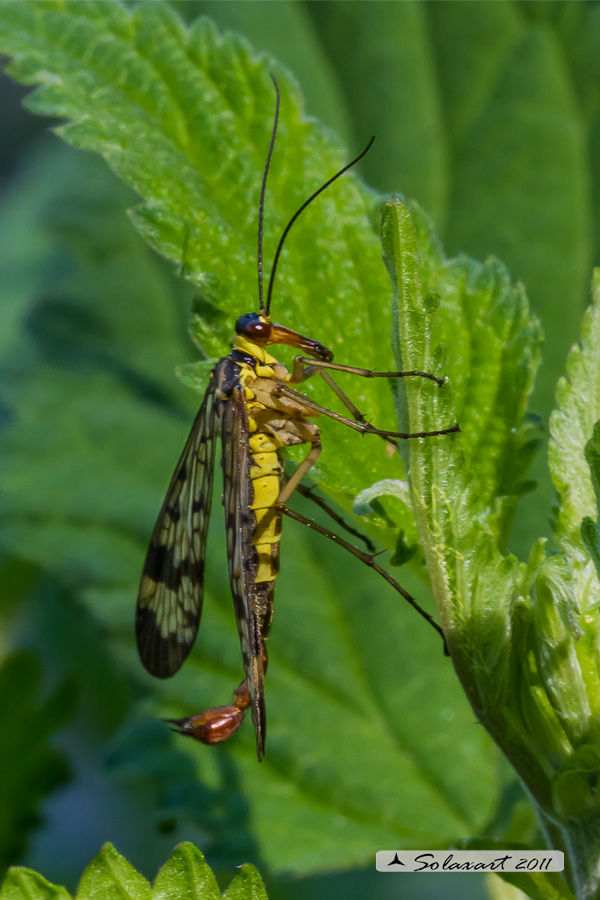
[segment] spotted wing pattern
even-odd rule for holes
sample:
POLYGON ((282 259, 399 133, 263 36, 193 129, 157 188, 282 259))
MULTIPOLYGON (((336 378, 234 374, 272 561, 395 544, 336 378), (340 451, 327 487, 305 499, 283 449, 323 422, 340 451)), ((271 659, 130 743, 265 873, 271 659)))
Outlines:
POLYGON ((139 654, 143 664, 150 673, 161 678, 169 677, 178 670, 189 653, 196 637, 202 609, 206 538, 211 506, 216 432, 216 414, 215 393, 217 370, 215 370, 181 456, 175 470, 153 532, 139 589, 136 617, 136 635, 139 654))
POLYGON ((260 615, 256 598, 255 579, 257 568, 256 550, 252 544, 252 536, 254 524, 252 511, 253 490, 250 478, 250 461, 248 441, 248 420, 243 387, 238 383, 233 389, 232 398, 223 408, 221 433, 225 518, 228 562, 231 587, 245 673, 251 704, 251 713, 256 735, 258 757, 262 758, 266 733, 266 714, 264 696, 264 668, 262 650, 260 615))

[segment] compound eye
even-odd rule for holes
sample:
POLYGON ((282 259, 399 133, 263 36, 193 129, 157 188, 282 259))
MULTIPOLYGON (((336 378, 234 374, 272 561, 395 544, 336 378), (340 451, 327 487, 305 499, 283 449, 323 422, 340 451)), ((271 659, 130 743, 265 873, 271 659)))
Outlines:
POLYGON ((270 323, 256 321, 250 324, 250 331, 252 338, 260 340, 266 340, 270 337, 271 331, 271 327, 270 323))
POLYGON ((269 339, 271 332, 271 324, 260 320, 259 314, 253 313, 243 315, 237 320, 235 328, 237 334, 241 335, 251 340, 260 341, 265 341, 269 339))

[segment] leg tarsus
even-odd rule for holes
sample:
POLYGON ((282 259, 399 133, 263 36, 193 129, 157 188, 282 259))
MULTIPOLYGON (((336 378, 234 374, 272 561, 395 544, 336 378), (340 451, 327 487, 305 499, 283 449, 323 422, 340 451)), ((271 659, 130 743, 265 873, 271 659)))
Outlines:
POLYGON ((457 423, 450 428, 425 432, 402 433, 382 430, 370 425, 370 423, 366 423, 363 428, 360 429, 363 435, 368 434, 374 434, 386 439, 390 438, 405 439, 409 439, 440 436, 455 433, 461 433, 460 425, 457 423))

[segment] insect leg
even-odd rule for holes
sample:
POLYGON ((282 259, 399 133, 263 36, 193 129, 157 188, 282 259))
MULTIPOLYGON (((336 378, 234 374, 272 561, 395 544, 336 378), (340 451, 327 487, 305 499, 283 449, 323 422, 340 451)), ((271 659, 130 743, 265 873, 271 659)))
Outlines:
POLYGON ((383 430, 376 428, 366 421, 355 421, 319 405, 301 393, 297 392, 280 382, 273 390, 274 396, 285 396, 294 400, 306 410, 308 416, 312 413, 329 417, 334 419, 363 434, 370 433, 385 438, 407 439, 438 436, 462 431, 457 423, 449 428, 426 432, 404 433, 383 430))
MULTIPOLYGON (((444 379, 420 371, 390 372, 381 373, 370 370, 332 363, 325 361, 308 359, 304 357, 295 357, 294 362, 293 375, 290 383, 295 384, 300 383, 318 372, 325 381, 346 407, 357 422, 366 423, 366 418, 328 373, 324 371, 325 368, 346 372, 364 377, 384 377, 388 378, 414 376, 423 377, 434 381, 440 386, 444 384, 444 379)), ((385 439, 390 440, 386 436, 382 435, 385 439)), ((447 432, 435 432, 438 434, 447 432)), ((460 429, 455 427, 455 431, 460 429)))
POLYGON ((317 460, 321 452, 321 442, 318 433, 313 436, 311 448, 305 459, 301 462, 285 484, 277 499, 277 506, 280 507, 285 504, 300 482, 317 460))
POLYGON ((445 656, 449 654, 444 633, 441 627, 417 602, 388 572, 377 564, 372 556, 349 543, 339 536, 293 510, 283 507, 282 512, 289 517, 314 530, 338 544, 377 572, 436 630, 443 640, 445 656))
MULTIPOLYGON (((347 524, 341 516, 327 504, 325 500, 313 494, 312 488, 306 486, 301 483, 303 478, 314 464, 321 452, 321 442, 317 426, 311 423, 305 422, 302 431, 303 442, 310 443, 312 447, 306 457, 292 474, 288 476, 273 508, 273 512, 285 504, 295 490, 309 499, 321 508, 342 527, 351 534, 364 542, 370 552, 375 553, 375 547, 369 538, 347 524)), ((268 527, 271 518, 267 514, 255 533, 255 537, 261 533, 261 529, 268 527)))
POLYGON ((306 380, 314 374, 319 373, 333 391, 347 408, 355 420, 359 422, 366 422, 366 418, 337 384, 329 374, 314 366, 308 366, 303 370, 302 375, 298 380, 295 376, 296 374, 296 361, 304 362, 304 358, 300 357, 296 357, 294 361, 294 375, 289 383, 296 384, 306 380))
MULTIPOLYGON (((318 372, 325 381, 346 407, 357 422, 366 423, 366 418, 329 374, 323 370, 326 368, 338 370, 365 377, 382 377, 391 378, 395 377, 418 376, 433 380, 441 387, 445 380, 427 373, 416 371, 378 373, 371 370, 353 367, 317 360, 310 360, 304 357, 295 357, 293 373, 291 383, 300 383, 318 372)), ((460 430, 458 427, 452 430, 460 430)), ((382 435, 385 439, 389 439, 382 435)))
POLYGON ((334 520, 339 525, 355 537, 363 541, 370 553, 375 553, 376 549, 370 538, 348 524, 333 508, 328 505, 324 499, 314 494, 312 486, 306 486, 299 482, 296 489, 301 495, 310 500, 318 506, 334 520))
POLYGON ((366 422, 366 418, 358 409, 329 374, 323 371, 320 371, 321 376, 350 412, 354 419, 359 422, 366 422))
POLYGON ((306 380, 318 371, 329 369, 345 372, 367 378, 395 378, 412 376, 425 378, 434 381, 440 386, 444 384, 445 380, 429 373, 414 370, 408 371, 378 372, 372 370, 344 365, 331 362, 298 356, 294 358, 293 366, 292 383, 298 384, 306 380))
MULTIPOLYGON (((369 421, 365 417, 329 374, 321 370, 319 373, 323 379, 348 409, 352 415, 355 421, 365 424, 369 421)), ((396 443, 391 437, 384 435, 379 435, 385 440, 394 447, 396 443)), ((407 374, 421 374, 419 373, 404 373, 407 374)))

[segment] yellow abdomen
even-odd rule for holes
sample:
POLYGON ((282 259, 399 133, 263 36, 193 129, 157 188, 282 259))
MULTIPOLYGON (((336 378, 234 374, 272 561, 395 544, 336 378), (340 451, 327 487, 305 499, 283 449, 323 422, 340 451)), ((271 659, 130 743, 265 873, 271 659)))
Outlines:
POLYGON ((281 490, 281 476, 283 471, 275 443, 270 436, 255 432, 249 439, 251 466, 250 473, 254 494, 254 499, 250 507, 255 517, 255 524, 252 540, 257 552, 259 566, 254 582, 274 581, 279 571, 279 542, 281 535, 281 512, 274 506, 281 490))
POLYGON ((265 409, 264 404, 256 400, 252 386, 259 370, 259 377, 272 377, 273 373, 270 363, 276 361, 270 357, 255 371, 243 365, 239 380, 244 384, 248 414, 250 466, 250 477, 253 488, 253 501, 250 508, 255 518, 252 541, 257 553, 258 567, 254 582, 274 582, 279 571, 279 547, 282 513, 274 506, 281 491, 283 469, 278 451, 282 445, 274 434, 263 433, 252 414, 265 409))

